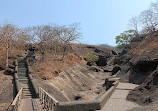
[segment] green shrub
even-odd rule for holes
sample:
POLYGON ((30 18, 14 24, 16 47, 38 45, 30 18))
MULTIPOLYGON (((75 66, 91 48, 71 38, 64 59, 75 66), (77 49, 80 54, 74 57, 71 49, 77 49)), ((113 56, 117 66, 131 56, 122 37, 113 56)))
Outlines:
POLYGON ((87 61, 92 65, 96 65, 97 60, 98 62, 99 57, 97 55, 91 54, 87 54, 85 60, 86 58, 86 62, 87 61))

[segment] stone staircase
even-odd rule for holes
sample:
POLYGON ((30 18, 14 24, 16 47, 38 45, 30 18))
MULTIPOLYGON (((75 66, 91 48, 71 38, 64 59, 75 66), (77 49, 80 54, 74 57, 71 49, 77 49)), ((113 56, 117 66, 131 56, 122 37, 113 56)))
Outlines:
POLYGON ((19 61, 18 64, 18 75, 20 86, 23 87, 23 93, 22 91, 23 96, 22 94, 22 99, 29 98, 34 98, 35 96, 34 97, 34 92, 31 86, 31 84, 28 76, 28 72, 27 68, 26 61, 27 60, 23 59, 19 61))

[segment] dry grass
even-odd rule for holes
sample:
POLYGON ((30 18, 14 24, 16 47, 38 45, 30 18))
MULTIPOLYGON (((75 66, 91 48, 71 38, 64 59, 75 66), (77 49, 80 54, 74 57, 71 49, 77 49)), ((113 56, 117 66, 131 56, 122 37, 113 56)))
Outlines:
MULTIPOLYGON (((65 56, 64 61, 56 60, 54 60, 53 54, 49 54, 45 55, 45 58, 43 62, 39 60, 41 60, 41 55, 36 53, 36 59, 37 59, 35 64, 33 64, 32 69, 32 73, 35 78, 37 78, 50 79, 55 77, 59 75, 59 73, 69 68, 79 64, 86 64, 87 62, 81 58, 85 58, 86 55, 90 53, 94 54, 95 55, 105 54, 104 52, 100 52, 100 53, 95 52, 96 49, 101 50, 106 50, 107 52, 111 52, 111 50, 107 48, 104 48, 100 46, 84 44, 70 44, 71 47, 68 54, 65 56)), ((60 55, 57 56, 57 58, 62 58, 60 53, 60 55)))
MULTIPOLYGON (((68 68, 72 67, 79 64, 86 64, 86 61, 85 61, 80 57, 72 53, 69 53, 65 56, 64 61, 56 60, 53 59, 53 55, 48 54, 44 56, 46 57, 45 58, 43 62, 40 61, 40 57, 41 58, 38 54, 36 57, 38 57, 35 59, 37 59, 35 64, 33 64, 32 69, 32 74, 35 78, 42 79, 40 78, 45 79, 50 79, 55 77, 59 75, 59 73, 67 69, 68 68)), ((58 58, 61 58, 59 55, 58 58)))
POLYGON ((130 54, 134 54, 132 55, 137 54, 142 54, 146 52, 150 52, 158 48, 158 37, 153 37, 150 35, 151 36, 147 36, 146 39, 142 40, 144 41, 134 43, 133 45, 135 45, 135 49, 134 47, 129 53, 130 54))
MULTIPOLYGON (((24 50, 15 48, 12 48, 9 52, 9 64, 12 64, 14 60, 15 60, 18 55, 21 56, 24 54, 24 50)), ((6 48, 2 45, 0 45, 0 59, 1 63, 0 61, 0 67, 5 68, 6 62, 6 48)))

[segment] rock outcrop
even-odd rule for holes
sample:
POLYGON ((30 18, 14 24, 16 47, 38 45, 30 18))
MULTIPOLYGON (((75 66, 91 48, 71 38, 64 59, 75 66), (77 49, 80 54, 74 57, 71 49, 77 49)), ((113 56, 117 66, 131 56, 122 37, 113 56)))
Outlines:
POLYGON ((136 102, 139 104, 148 104, 153 103, 153 102, 158 100, 158 95, 157 97, 158 91, 158 67, 157 69, 158 63, 158 31, 156 32, 145 35, 142 35, 138 37, 136 37, 132 39, 130 44, 126 46, 123 50, 116 58, 114 63, 119 65, 121 68, 121 73, 118 75, 121 77, 121 81, 124 82, 130 82, 135 84, 139 84, 139 86, 132 91, 131 91, 127 97, 128 100, 136 102))

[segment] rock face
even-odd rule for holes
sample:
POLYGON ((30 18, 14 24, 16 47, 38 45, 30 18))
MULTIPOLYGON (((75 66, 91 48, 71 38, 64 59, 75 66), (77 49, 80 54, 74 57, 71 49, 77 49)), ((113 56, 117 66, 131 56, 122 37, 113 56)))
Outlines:
MULTIPOLYGON (((84 44, 78 45, 72 44, 71 47, 72 47, 72 51, 73 51, 78 55, 84 57, 88 54, 92 54, 97 56, 99 57, 97 62, 96 60, 97 67, 98 66, 106 66, 107 64, 107 62, 109 59, 110 58, 116 55, 118 55, 116 54, 118 53, 113 50, 109 48, 101 47, 103 46, 88 45, 84 44)), ((91 63, 87 63, 87 65, 92 66, 92 65, 91 63)))
POLYGON ((141 35, 140 37, 135 37, 128 46, 126 46, 123 50, 116 58, 114 63, 119 65, 121 68, 121 72, 119 76, 121 77, 121 81, 123 81, 130 82, 135 84, 139 84, 141 86, 139 86, 129 93, 127 99, 138 103, 141 104, 148 104, 158 100, 158 95, 157 97, 158 91, 158 67, 157 69, 158 63, 158 31, 153 33, 145 35, 141 35))
POLYGON ((137 84, 141 84, 156 68, 158 64, 158 32, 156 32, 146 35, 141 35, 140 37, 136 37, 132 40, 130 44, 125 47, 121 53, 117 56, 115 60, 115 64, 116 64, 120 65, 121 69, 122 69, 120 74, 123 74, 119 76, 126 76, 126 73, 129 72, 129 78, 126 78, 130 80, 128 81, 137 84))
POLYGON ((112 73, 104 72, 103 71, 103 70, 93 66, 94 67, 89 66, 77 65, 79 66, 75 66, 60 73, 59 76, 53 79, 49 80, 47 80, 44 82, 37 81, 37 84, 48 92, 55 98, 59 101, 63 102, 68 101, 78 101, 89 100, 93 100, 102 95, 106 91, 106 87, 104 86, 103 85, 105 81, 106 77, 107 77, 112 73), (52 89, 54 90, 51 90, 52 89))
POLYGON ((132 91, 131 91, 127 97, 127 100, 134 101, 138 103, 139 104, 147 104, 151 103, 156 100, 158 100, 158 95, 157 97, 158 91, 158 68, 150 74, 143 83, 132 91))
POLYGON ((96 66, 106 66, 107 64, 107 58, 109 57, 105 56, 99 55, 99 58, 96 64, 98 65, 96 66))

